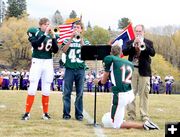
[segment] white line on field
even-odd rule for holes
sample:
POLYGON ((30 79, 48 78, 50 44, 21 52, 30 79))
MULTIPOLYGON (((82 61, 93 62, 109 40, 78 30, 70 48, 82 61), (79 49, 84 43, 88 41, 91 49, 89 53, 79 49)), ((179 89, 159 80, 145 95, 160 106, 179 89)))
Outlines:
POLYGON ((6 108, 6 105, 2 104, 0 104, 0 108, 6 108))
MULTIPOLYGON (((95 133, 97 137, 106 137, 106 136, 103 132, 103 128, 102 130, 101 126, 98 126, 93 128, 95 133)), ((85 109, 84 108, 83 113, 85 118, 88 122, 89 124, 92 123, 93 123, 94 120, 93 119, 85 109)), ((92 124, 92 125, 93 125, 94 124, 92 124)))
MULTIPOLYGON (((106 137, 106 136, 103 131, 103 129, 99 126, 93 128, 95 133, 97 137, 106 137)), ((89 124, 93 123, 94 120, 93 119, 85 109, 83 109, 84 118, 88 121, 89 124)), ((75 97, 73 94, 72 98, 73 96, 73 101, 75 101, 75 97)))
POLYGON ((160 108, 155 109, 159 111, 161 112, 164 112, 164 110, 160 108))

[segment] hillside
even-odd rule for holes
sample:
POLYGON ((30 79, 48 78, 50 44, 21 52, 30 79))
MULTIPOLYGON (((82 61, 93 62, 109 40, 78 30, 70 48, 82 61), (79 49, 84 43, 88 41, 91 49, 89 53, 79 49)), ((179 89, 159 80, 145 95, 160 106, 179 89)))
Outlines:
POLYGON ((152 58, 152 66, 151 64, 152 68, 152 72, 155 73, 156 73, 161 76, 162 79, 164 79, 164 78, 167 74, 171 74, 174 78, 175 80, 180 82, 180 70, 179 70, 175 67, 172 66, 169 62, 165 60, 165 58, 159 54, 156 54, 155 57, 152 58))

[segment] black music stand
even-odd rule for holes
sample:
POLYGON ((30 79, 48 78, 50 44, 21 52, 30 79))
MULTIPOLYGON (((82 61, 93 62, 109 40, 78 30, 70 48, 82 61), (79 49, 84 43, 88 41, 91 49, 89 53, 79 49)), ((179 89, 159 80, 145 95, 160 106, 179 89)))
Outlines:
MULTIPOLYGON (((102 45, 83 45, 81 48, 81 60, 95 60, 95 61, 96 75, 97 73, 97 60, 103 60, 105 56, 110 55, 111 47, 110 45, 104 45, 100 44, 102 45)), ((96 127, 97 126, 96 121, 96 93, 97 87, 95 86, 94 104, 94 121, 93 125, 96 127)))

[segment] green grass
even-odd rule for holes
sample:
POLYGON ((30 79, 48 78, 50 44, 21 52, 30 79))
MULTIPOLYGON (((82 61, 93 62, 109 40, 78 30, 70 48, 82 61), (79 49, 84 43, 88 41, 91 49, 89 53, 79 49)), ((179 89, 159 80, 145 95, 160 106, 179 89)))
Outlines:
MULTIPOLYGON (((25 104, 27 92, 25 91, 4 91, 0 90, 0 137, 61 137, 96 137, 94 126, 89 126, 87 120, 85 119, 81 122, 75 120, 74 115, 74 103, 73 98, 72 101, 71 115, 72 119, 67 121, 62 119, 62 94, 59 92, 54 92, 50 95, 50 99, 49 112, 53 118, 49 121, 45 121, 41 119, 42 113, 41 100, 41 96, 40 92, 37 92, 33 106, 31 112, 31 119, 28 121, 24 121, 20 120, 23 113, 25 109, 25 104)), ((154 122, 158 124, 161 130, 157 131, 147 131, 135 129, 102 129, 105 136, 112 137, 122 136, 131 137, 163 137, 165 132, 164 133, 165 123, 168 122, 174 122, 180 121, 180 110, 179 106, 180 102, 180 95, 168 95, 162 94, 160 95, 149 95, 149 111, 151 118, 154 122)), ((110 110, 111 100, 111 94, 103 93, 97 93, 97 123, 101 125, 101 118, 104 114, 110 110)), ((94 110, 94 93, 84 93, 84 108, 89 115, 93 118, 94 110)), ((141 119, 140 118, 138 108, 137 110, 137 120, 141 119)), ((73 92, 72 98, 75 96, 75 93, 73 92)), ((139 98, 137 96, 137 103, 139 102, 139 98)))

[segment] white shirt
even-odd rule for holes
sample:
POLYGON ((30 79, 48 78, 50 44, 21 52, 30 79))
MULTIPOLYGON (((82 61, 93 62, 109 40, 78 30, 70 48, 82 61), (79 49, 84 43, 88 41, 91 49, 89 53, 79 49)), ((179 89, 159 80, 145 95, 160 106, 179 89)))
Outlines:
POLYGON ((169 84, 174 82, 174 80, 173 76, 169 76, 169 75, 165 77, 165 82, 169 84))
POLYGON ((86 78, 88 82, 93 82, 94 78, 95 77, 91 74, 92 75, 86 75, 86 78))
POLYGON ((3 79, 9 79, 10 73, 9 71, 2 71, 1 75, 3 76, 3 79))

